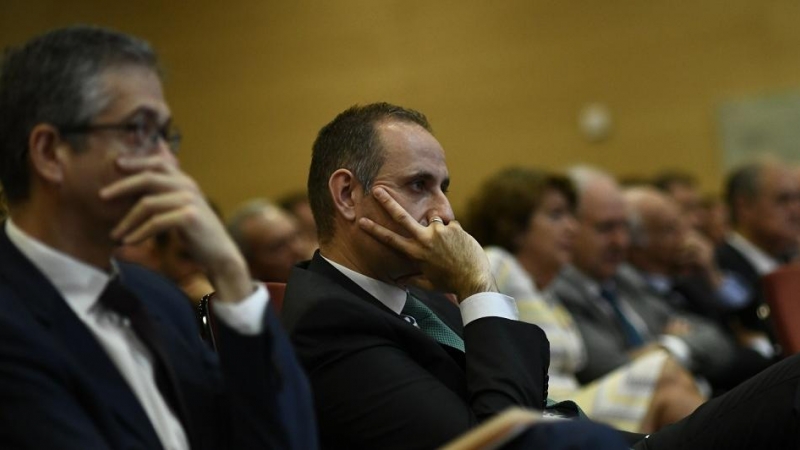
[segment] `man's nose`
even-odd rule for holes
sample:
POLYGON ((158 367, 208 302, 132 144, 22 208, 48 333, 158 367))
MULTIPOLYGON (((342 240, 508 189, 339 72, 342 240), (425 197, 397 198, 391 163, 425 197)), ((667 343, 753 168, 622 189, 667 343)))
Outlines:
POLYGON ((446 195, 442 191, 436 195, 435 203, 431 209, 431 214, 429 214, 429 218, 438 217, 442 219, 445 224, 446 224, 455 219, 453 210, 449 201, 446 195))

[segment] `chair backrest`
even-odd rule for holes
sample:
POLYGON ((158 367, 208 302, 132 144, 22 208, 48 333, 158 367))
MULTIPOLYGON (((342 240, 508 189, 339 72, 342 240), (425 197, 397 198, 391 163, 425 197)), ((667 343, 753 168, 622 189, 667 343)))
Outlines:
POLYGON ((268 291, 270 295, 270 302, 277 313, 280 313, 282 308, 286 286, 286 283, 272 282, 266 282, 265 284, 268 291))
POLYGON ((774 325, 779 342, 786 356, 800 352, 800 264, 794 263, 782 267, 763 277, 762 281, 765 297, 770 310, 770 317, 774 325))
MULTIPOLYGON (((216 319, 213 313, 213 305, 216 293, 212 292, 201 299, 198 308, 198 316, 202 337, 211 345, 214 350, 217 350, 217 326, 216 319)), ((286 287, 286 283, 272 282, 263 283, 268 291, 270 296, 270 306, 279 314, 282 307, 286 287)))

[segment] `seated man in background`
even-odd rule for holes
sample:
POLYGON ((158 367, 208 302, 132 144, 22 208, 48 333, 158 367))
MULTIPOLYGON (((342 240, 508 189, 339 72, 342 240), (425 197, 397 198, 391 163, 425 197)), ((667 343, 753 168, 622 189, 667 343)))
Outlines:
POLYGON ((570 314, 550 290, 552 282, 571 260, 577 225, 574 215, 575 192, 571 182, 565 177, 522 167, 513 167, 501 171, 488 178, 469 202, 467 229, 485 248, 499 291, 514 298, 518 307, 520 320, 536 324, 544 330, 550 343, 549 394, 554 398, 575 400, 591 419, 611 425, 618 429, 636 432, 649 433, 685 417, 705 400, 698 391, 692 376, 665 351, 655 351, 622 366, 589 384, 580 385, 575 374, 587 363, 586 347, 580 332, 570 314))
POLYGON ((289 213, 296 219, 301 235, 303 241, 303 245, 306 249, 306 257, 303 259, 310 259, 319 246, 317 238, 317 229, 306 191, 302 191, 290 193, 283 196, 277 202, 279 206, 289 213))
POLYGON ((736 334, 729 328, 725 313, 738 306, 742 306, 749 292, 736 275, 722 272, 715 263, 713 245, 684 221, 678 206, 672 199, 651 187, 632 188, 625 192, 630 227, 631 245, 628 257, 631 266, 624 271, 629 282, 640 285, 646 291, 661 298, 677 311, 690 312, 706 317, 724 330, 735 349, 731 363, 705 375, 717 390, 727 390, 767 367, 772 362, 747 346, 738 346, 736 334))
POLYGON ((716 196, 700 196, 697 179, 690 173, 679 170, 669 170, 655 176, 652 184, 659 190, 673 199, 679 207, 683 216, 691 228, 701 233, 716 246, 723 241, 728 231, 728 220, 724 205, 716 196))
POLYGON ((287 282, 292 266, 306 258, 307 250, 304 245, 296 220, 281 208, 263 199, 257 199, 248 202, 234 211, 227 223, 227 230, 246 259, 250 272, 255 279, 266 282, 287 282))
POLYGON ((715 250, 717 263, 721 268, 737 274, 743 279, 750 292, 745 306, 732 315, 731 322, 744 341, 768 359, 780 353, 776 348, 769 308, 765 302, 760 278, 772 272, 797 255, 798 236, 800 238, 800 182, 790 167, 774 160, 765 160, 746 164, 731 172, 726 183, 726 199, 730 213, 733 231, 725 242, 715 250))
POLYGON ((638 354, 664 347, 688 369, 702 374, 718 370, 728 364, 733 351, 733 346, 723 332, 710 321, 678 312, 661 300, 628 280, 624 275, 623 265, 630 243, 627 212, 621 190, 612 177, 595 169, 577 168, 570 172, 578 194, 576 214, 578 225, 572 264, 563 270, 553 284, 552 292, 565 304, 578 324, 587 347, 588 361, 586 367, 577 374, 582 382, 587 383, 627 363, 638 354))
POLYGON ((195 260, 187 243, 178 230, 172 229, 137 243, 121 246, 115 251, 115 257, 123 261, 135 263, 162 274, 178 286, 196 307, 204 296, 214 291, 205 269, 195 260))
MULTIPOLYGON (((321 130, 314 144, 308 186, 311 203, 319 231, 320 250, 311 260, 294 269, 287 285, 282 317, 312 384, 323 446, 327 448, 434 449, 511 405, 543 410, 547 396, 548 343, 540 327, 518 321, 514 299, 498 294, 485 256, 479 244, 456 223, 446 194, 450 180, 442 147, 431 133, 426 117, 418 112, 383 103, 347 109, 321 130), (457 293, 459 307, 436 291, 457 293)), ((622 444, 614 433, 589 422, 536 425, 523 439, 530 448, 621 448, 622 444), (555 436, 548 432, 578 427, 571 433, 555 436)))
POLYGON ((193 180, 180 170, 173 152, 181 139, 171 128, 171 112, 163 96, 156 56, 147 43, 127 35, 99 28, 79 26, 52 31, 6 53, 0 76, 0 178, 9 201, 10 215, 0 231, 0 435, 8 448, 75 449, 231 449, 316 448, 315 427, 307 384, 275 316, 267 311, 268 293, 252 283, 244 261, 193 180), (200 339, 194 315, 181 292, 165 279, 138 266, 116 261, 112 256, 117 245, 134 243, 173 229, 183 237, 192 256, 205 268, 218 294, 220 359, 200 339))

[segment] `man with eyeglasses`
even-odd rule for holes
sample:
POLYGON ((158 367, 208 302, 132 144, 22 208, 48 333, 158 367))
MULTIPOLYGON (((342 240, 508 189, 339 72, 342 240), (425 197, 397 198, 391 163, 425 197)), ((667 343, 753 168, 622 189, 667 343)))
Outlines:
POLYGON ((100 449, 139 448, 191 449, 316 448, 315 427, 308 386, 274 314, 268 310, 268 293, 252 283, 243 258, 204 199, 196 183, 179 169, 174 153, 181 137, 172 127, 170 110, 164 98, 155 55, 147 43, 123 34, 93 27, 71 27, 47 33, 6 54, 0 77, 0 177, 9 205, 10 217, 0 229, 0 446, 16 448, 100 449), (193 313, 179 290, 167 281, 138 267, 115 261, 111 254, 119 244, 133 243, 168 230, 177 230, 187 243, 194 258, 205 266, 218 294, 219 358, 200 339, 193 313))

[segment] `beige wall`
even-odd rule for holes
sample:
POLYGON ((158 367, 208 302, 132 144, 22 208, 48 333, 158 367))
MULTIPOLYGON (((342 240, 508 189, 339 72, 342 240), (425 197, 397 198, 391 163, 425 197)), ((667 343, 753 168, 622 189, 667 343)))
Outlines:
POLYGON ((706 190, 718 190, 721 157, 715 121, 720 100, 800 87, 800 3, 793 0, 707 0, 699 2, 648 1, 644 2, 541 1, 519 0, 501 2, 344 0, 327 2, 229 1, 162 2, 158 1, 122 2, 37 0, 0 0, 0 46, 12 45, 51 27, 75 22, 98 23, 140 35, 154 43, 168 69, 167 92, 176 120, 186 134, 181 162, 226 212, 251 195, 274 196, 304 186, 311 145, 317 129, 350 104, 384 100, 420 109, 428 115, 447 152, 453 182, 452 197, 456 207, 461 207, 483 177, 508 164, 522 163, 557 169, 579 162, 599 165, 619 174, 651 174, 664 167, 680 167, 696 172, 706 190), (579 134, 575 120, 582 104, 603 101, 615 115, 614 135, 604 143, 589 143, 579 134))

